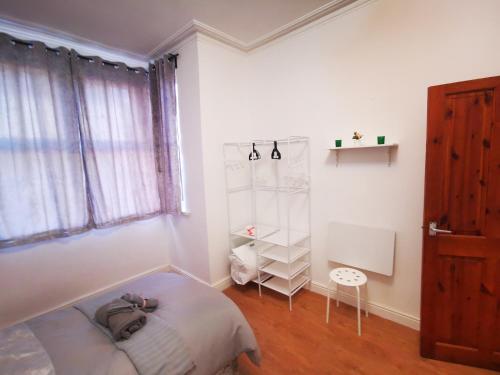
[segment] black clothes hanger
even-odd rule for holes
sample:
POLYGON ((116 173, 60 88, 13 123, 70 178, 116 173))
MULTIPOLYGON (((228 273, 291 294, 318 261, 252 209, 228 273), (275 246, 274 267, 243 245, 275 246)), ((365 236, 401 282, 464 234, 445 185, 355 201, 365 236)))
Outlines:
POLYGON ((249 159, 250 161, 254 160, 258 160, 261 159, 261 155, 260 154, 255 148, 255 143, 252 143, 252 150, 250 154, 249 155, 249 159))
POLYGON ((271 154, 271 159, 281 160, 281 154, 277 147, 277 141, 274 141, 274 147, 271 154))

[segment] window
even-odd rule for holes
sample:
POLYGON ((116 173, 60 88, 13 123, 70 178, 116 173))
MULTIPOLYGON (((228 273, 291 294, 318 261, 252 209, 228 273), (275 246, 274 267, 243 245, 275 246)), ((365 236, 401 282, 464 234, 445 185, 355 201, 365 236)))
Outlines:
POLYGON ((67 235, 85 230, 88 224, 86 189, 82 163, 78 125, 68 53, 47 52, 44 46, 39 44, 18 45, 4 34, 0 34, 0 213, 0 247, 22 244, 48 238, 67 235))
POLYGON ((125 66, 105 64, 99 59, 88 60, 76 57, 73 61, 75 78, 77 82, 81 115, 80 124, 82 131, 82 147, 87 175, 93 218, 96 226, 101 227, 145 217, 160 213, 160 199, 158 193, 158 183, 156 170, 151 107, 148 76, 144 70, 132 71, 125 66))
POLYGON ((185 163, 183 150, 182 135, 179 105, 178 85, 176 79, 175 84, 175 95, 177 99, 176 102, 176 112, 177 114, 176 119, 177 137, 177 141, 179 153, 180 171, 181 209, 182 213, 187 214, 189 213, 189 209, 186 191, 185 163))
POLYGON ((165 58, 156 62, 164 67, 149 74, 145 69, 132 69, 122 64, 109 63, 99 58, 86 58, 62 48, 53 50, 40 43, 15 40, 9 35, 0 32, 0 248, 64 236, 85 231, 95 227, 104 227, 149 217, 163 213, 176 214, 181 212, 181 200, 186 200, 180 169, 182 163, 174 68, 165 58))

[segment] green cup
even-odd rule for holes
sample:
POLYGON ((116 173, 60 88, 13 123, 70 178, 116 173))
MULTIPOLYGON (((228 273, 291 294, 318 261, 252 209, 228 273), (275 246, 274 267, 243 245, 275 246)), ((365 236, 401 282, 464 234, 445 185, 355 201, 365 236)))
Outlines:
POLYGON ((342 140, 340 139, 336 139, 335 141, 335 145, 337 148, 342 147, 342 140))
POLYGON ((385 136, 378 136, 377 139, 377 144, 381 145, 385 144, 385 136))

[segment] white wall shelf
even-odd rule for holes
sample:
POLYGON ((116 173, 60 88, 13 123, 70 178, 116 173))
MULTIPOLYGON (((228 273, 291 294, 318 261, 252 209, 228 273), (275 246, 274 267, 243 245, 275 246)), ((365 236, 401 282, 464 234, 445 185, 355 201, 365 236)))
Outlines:
POLYGON ((383 145, 375 144, 366 144, 354 145, 350 146, 334 147, 329 149, 330 151, 334 151, 336 155, 336 166, 338 167, 340 160, 340 151, 350 151, 366 149, 385 149, 387 153, 387 157, 388 165, 389 167, 391 165, 392 157, 392 150, 398 147, 398 143, 392 142, 394 143, 382 144, 383 145))
POLYGON ((245 241, 256 241, 252 248, 256 255, 257 277, 254 281, 259 286, 259 295, 262 295, 262 287, 270 288, 289 297, 289 309, 292 310, 292 296, 311 281, 310 272, 311 262, 310 239, 311 228, 310 215, 310 158, 309 139, 305 137, 291 137, 276 141, 270 140, 224 144, 227 202, 228 209, 230 246, 235 249, 245 241), (276 154, 279 149, 280 158, 274 160, 271 156, 276 154), (255 160, 248 160, 251 154, 255 160))

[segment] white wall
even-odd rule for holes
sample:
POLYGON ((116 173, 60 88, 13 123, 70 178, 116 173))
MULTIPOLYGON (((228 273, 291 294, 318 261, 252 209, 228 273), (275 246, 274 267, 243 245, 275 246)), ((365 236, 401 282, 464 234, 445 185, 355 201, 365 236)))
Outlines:
POLYGON ((498 46, 500 2, 491 0, 477 2, 448 0, 433 1, 411 0, 378 0, 335 18, 331 18, 255 51, 249 58, 253 73, 252 84, 253 126, 259 130, 261 137, 276 137, 290 134, 310 136, 312 149, 312 214, 313 278, 316 283, 326 285, 328 272, 333 265, 327 263, 327 223, 333 220, 395 229, 397 233, 395 268, 393 278, 370 274, 370 301, 416 318, 420 315, 421 225, 423 205, 427 86, 500 74, 500 50, 498 46), (343 154, 340 166, 336 169, 333 155, 327 150, 339 136, 348 142, 353 130, 361 130, 372 142, 378 134, 401 143, 393 164, 389 169, 385 163, 385 153, 378 150, 343 154))
POLYGON ((109 229, 93 230, 84 234, 37 244, 3 249, 0 253, 0 283, 1 287, 0 328, 13 323, 69 303, 86 295, 141 274, 164 268, 169 264, 168 253, 168 228, 165 218, 160 217, 132 223, 109 229))
POLYGON ((172 236, 172 241, 170 249, 170 256, 172 265, 210 284, 210 274, 206 206, 204 190, 206 172, 204 168, 200 102, 200 85, 198 55, 198 39, 196 35, 179 44, 175 50, 179 55, 176 74, 178 87, 179 112, 182 136, 187 205, 190 214, 182 216, 169 218, 172 236))
POLYGON ((248 100, 248 61, 246 53, 234 49, 204 36, 198 36, 198 47, 200 74, 200 96, 202 127, 203 165, 206 177, 204 183, 205 191, 210 271, 210 282, 215 285, 228 277, 228 255, 229 251, 228 224, 226 204, 223 147, 223 142, 246 140, 251 132, 249 119, 251 110, 251 105, 248 100))
POLYGON ((378 311, 389 311, 388 315, 414 327, 418 326, 420 304, 421 222, 423 203, 427 86, 500 74, 500 51, 498 47, 500 1, 484 0, 479 3, 467 1, 377 0, 366 3, 340 15, 331 15, 296 32, 246 55, 204 37, 198 38, 198 51, 204 185, 211 283, 229 274, 226 258, 228 251, 226 209, 221 148, 224 142, 257 138, 278 138, 290 135, 303 135, 311 137, 312 155, 312 208, 313 284, 317 287, 326 286, 328 271, 334 265, 327 262, 327 223, 333 220, 394 229, 397 233, 395 268, 393 278, 370 273, 370 300, 378 311), (353 130, 361 130, 372 142, 378 134, 400 143, 391 168, 387 167, 385 153, 377 150, 343 154, 340 166, 336 169, 333 155, 328 150, 335 138, 341 137, 348 143, 353 130))
POLYGON ((228 277, 228 241, 224 173, 222 142, 232 139, 237 140, 241 138, 249 107, 246 98, 247 55, 202 35, 194 35, 174 48, 172 52, 179 53, 178 68, 176 73, 179 93, 179 106, 189 214, 185 216, 170 219, 173 243, 170 249, 172 266, 182 272, 196 277, 212 285, 223 284, 228 277))

